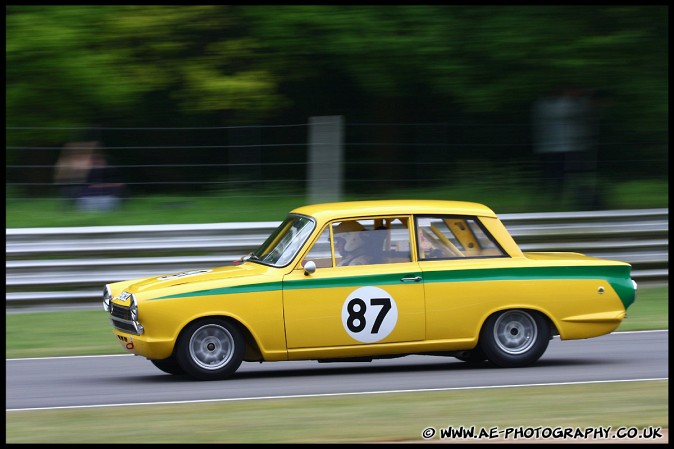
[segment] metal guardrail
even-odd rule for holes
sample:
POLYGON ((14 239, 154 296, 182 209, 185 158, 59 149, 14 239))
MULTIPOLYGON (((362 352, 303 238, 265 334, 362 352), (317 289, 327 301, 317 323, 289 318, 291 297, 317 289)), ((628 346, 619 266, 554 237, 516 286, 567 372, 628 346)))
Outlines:
MULTIPOLYGON (((103 283, 201 268, 228 265, 258 247, 280 222, 252 222, 208 224, 6 229, 6 308, 49 304, 55 305, 96 303, 101 300, 103 283)), ((649 209, 588 212, 505 214, 499 216, 523 251, 568 251, 628 262, 633 265, 633 277, 638 281, 663 281, 668 279, 668 209, 649 209)))

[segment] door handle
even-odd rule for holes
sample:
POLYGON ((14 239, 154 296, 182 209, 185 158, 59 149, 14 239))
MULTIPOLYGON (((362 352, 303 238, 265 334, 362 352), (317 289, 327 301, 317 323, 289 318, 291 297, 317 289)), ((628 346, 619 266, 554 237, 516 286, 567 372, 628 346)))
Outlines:
POLYGON ((401 278, 401 281, 404 282, 418 282, 422 280, 422 277, 420 276, 415 276, 413 277, 405 277, 401 278))

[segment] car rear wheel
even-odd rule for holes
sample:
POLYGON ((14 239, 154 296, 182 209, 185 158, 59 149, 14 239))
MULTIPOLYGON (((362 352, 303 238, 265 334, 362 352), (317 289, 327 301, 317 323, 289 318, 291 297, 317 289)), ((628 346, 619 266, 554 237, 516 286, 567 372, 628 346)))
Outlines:
POLYGON ((166 373, 174 375, 180 375, 185 374, 185 370, 182 367, 177 360, 175 356, 170 357, 162 360, 150 360, 155 367, 166 373))
POLYGON ((210 319, 194 322, 186 327, 179 340, 176 354, 180 364, 187 374, 201 380, 221 380, 229 377, 237 370, 243 359, 245 344, 243 336, 236 326, 224 320, 218 319, 210 319))
POLYGON ((538 360, 546 350, 550 339, 550 325, 548 319, 537 312, 525 310, 507 310, 495 314, 489 317, 482 329, 480 337, 480 344, 489 361, 501 367, 519 367, 529 365, 538 360))

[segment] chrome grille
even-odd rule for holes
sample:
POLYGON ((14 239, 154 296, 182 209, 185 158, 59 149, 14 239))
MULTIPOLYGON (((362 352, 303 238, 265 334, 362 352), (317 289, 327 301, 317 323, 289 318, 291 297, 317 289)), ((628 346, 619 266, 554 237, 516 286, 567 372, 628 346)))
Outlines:
POLYGON ((123 306, 117 304, 111 303, 111 315, 110 319, 112 324, 115 329, 132 334, 139 335, 139 333, 136 327, 131 319, 131 315, 129 307, 123 306))

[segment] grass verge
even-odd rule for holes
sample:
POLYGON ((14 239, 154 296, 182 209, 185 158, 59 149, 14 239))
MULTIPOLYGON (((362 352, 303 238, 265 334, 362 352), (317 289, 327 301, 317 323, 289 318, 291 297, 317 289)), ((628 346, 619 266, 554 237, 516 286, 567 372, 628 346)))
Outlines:
MULTIPOLYGON (((24 197, 11 190, 6 194, 6 228, 15 228, 126 225, 179 224, 197 223, 281 221, 290 210, 311 202, 305 191, 256 188, 242 191, 233 190, 187 195, 155 195, 143 197, 132 197, 124 201, 118 209, 110 212, 80 212, 60 199, 33 199, 24 197)), ((496 176, 496 172, 467 177, 451 185, 422 188, 410 188, 345 195, 342 200, 389 199, 433 199, 475 201, 491 207, 497 214, 516 213, 573 211, 578 210, 573 198, 560 198, 532 186, 530 182, 514 176, 496 176)), ((644 180, 637 181, 602 183, 601 188, 604 209, 640 209, 668 207, 668 180, 644 180)))
MULTIPOLYGON (((614 433, 619 427, 646 428, 668 426, 668 381, 642 381, 603 384, 459 390, 412 393, 390 393, 332 397, 213 402, 192 404, 151 405, 60 410, 16 411, 6 413, 6 443, 109 443, 115 441, 133 443, 326 443, 422 442, 421 432, 431 426, 438 431, 432 441, 440 442, 440 428, 465 426, 478 428, 537 427, 583 429, 610 426, 614 433)), ((570 440, 579 443, 591 440, 570 440)))

